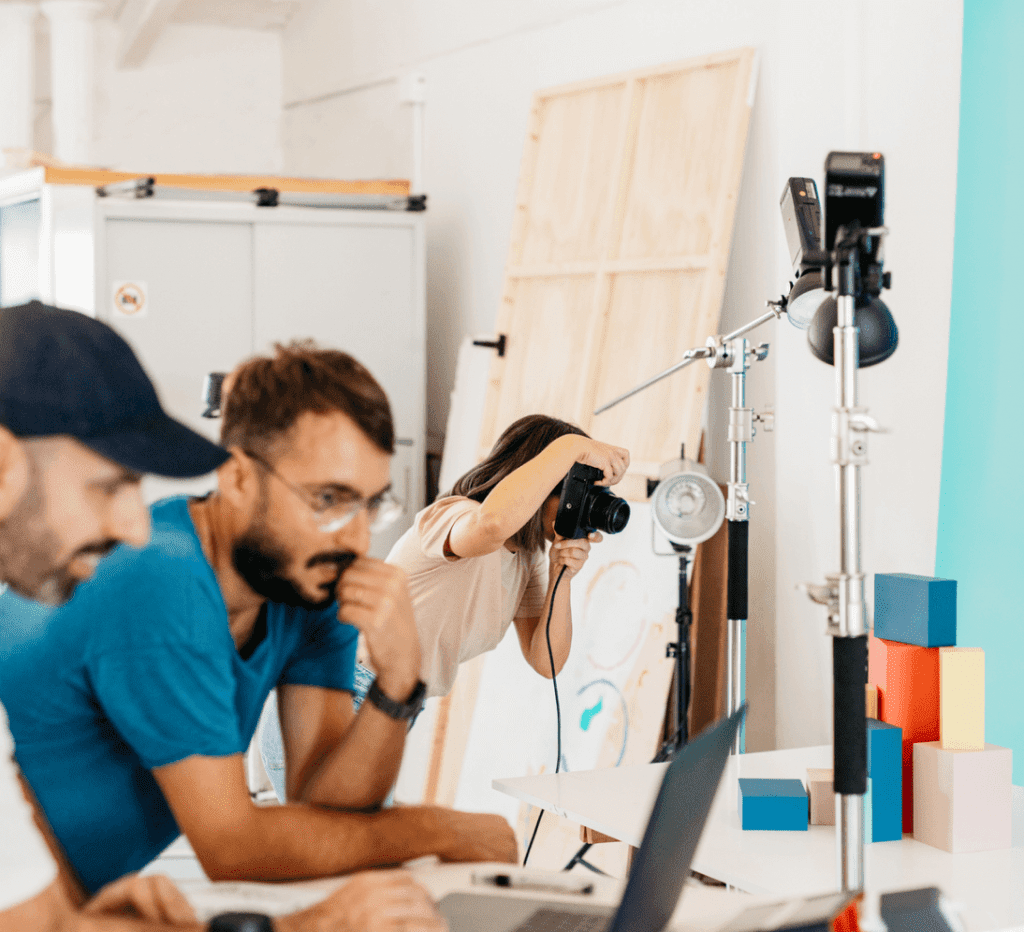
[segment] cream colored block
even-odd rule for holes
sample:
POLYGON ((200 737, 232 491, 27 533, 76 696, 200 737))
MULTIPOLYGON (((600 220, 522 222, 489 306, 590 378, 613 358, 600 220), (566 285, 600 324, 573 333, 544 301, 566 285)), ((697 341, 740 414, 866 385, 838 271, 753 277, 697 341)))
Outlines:
POLYGON ((866 692, 865 696, 866 702, 866 717, 872 719, 879 719, 879 691, 877 686, 870 683, 866 685, 866 692))
POLYGON ((809 801, 809 824, 814 825, 835 825, 835 810, 834 773, 832 769, 812 769, 807 769, 807 789, 809 801))
POLYGON ((1011 799, 1012 753, 1010 749, 989 745, 978 751, 943 750, 939 741, 913 744, 914 818, 914 839, 952 853, 1007 849, 1011 844, 1011 799))
POLYGON ((945 750, 982 750, 985 746, 984 733, 985 703, 985 656, 982 648, 944 647, 939 649, 940 671, 940 745, 945 750))

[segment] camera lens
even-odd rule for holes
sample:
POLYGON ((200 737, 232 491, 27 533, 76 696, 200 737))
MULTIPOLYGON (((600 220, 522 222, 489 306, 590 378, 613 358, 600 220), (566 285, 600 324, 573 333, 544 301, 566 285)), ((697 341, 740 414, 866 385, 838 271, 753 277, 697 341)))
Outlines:
POLYGON ((594 487, 589 489, 584 499, 580 524, 592 530, 598 530, 604 533, 620 533, 629 521, 630 507, 626 501, 603 488, 594 487))

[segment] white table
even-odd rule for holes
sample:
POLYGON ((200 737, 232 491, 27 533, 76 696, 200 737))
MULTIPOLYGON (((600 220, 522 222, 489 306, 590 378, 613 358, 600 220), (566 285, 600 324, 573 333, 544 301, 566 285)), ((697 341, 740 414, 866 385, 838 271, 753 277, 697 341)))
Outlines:
MULTIPOLYGON (((180 887, 195 909, 199 919, 204 921, 220 912, 233 910, 254 911, 276 916, 305 908, 323 899, 347 881, 345 877, 302 882, 282 883, 211 882, 204 877, 177 881, 180 887)), ((758 903, 747 896, 690 882, 685 888, 670 923, 670 932, 714 932, 743 910, 758 903)), ((440 864, 433 858, 423 858, 406 866, 436 901, 453 892, 479 893, 486 889, 471 882, 473 872, 509 872, 510 864, 440 864)), ((622 881, 596 876, 592 878, 595 888, 594 893, 585 899, 588 904, 618 904, 624 885, 622 881)), ((495 895, 512 898, 536 898, 577 903, 582 901, 578 896, 510 890, 495 891, 495 895)), ((518 872, 543 877, 550 872, 518 869, 518 872)))
MULTIPOLYGON (((739 777, 805 778, 807 768, 832 767, 832 746, 746 754, 730 758, 706 828, 694 859, 693 869, 750 893, 784 897, 837 889, 835 828, 828 826, 811 826, 807 832, 743 831, 740 827, 737 803, 739 777)), ((866 880, 872 889, 885 891, 937 885, 960 907, 968 928, 975 932, 1024 928, 1024 788, 1014 787, 1012 848, 1002 851, 952 855, 904 836, 904 840, 866 845, 866 880)), ((594 771, 494 780, 493 788, 638 847, 667 764, 649 764, 594 771)))

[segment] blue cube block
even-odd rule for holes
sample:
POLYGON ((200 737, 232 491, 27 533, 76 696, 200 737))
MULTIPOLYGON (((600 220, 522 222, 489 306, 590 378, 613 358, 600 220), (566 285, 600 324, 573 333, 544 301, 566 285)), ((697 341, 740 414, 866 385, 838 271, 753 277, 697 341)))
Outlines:
POLYGON ((742 829, 750 830, 807 831, 809 814, 808 796, 800 779, 779 779, 739 778, 739 807, 742 829))
POLYGON ((875 574, 874 593, 874 635, 879 638, 924 647, 956 646, 956 581, 903 573, 875 574))
POLYGON ((870 788, 870 808, 865 805, 866 840, 874 842, 902 840, 902 729, 881 721, 868 719, 867 726, 868 773, 870 788))

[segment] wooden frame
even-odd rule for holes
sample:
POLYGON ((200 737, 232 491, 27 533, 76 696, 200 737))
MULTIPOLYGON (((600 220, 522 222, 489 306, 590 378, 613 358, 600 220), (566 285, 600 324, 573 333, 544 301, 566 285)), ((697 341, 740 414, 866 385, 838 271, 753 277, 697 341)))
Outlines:
POLYGON ((680 440, 697 449, 709 370, 699 364, 682 371, 649 391, 595 418, 593 408, 670 364, 717 328, 755 78, 755 51, 742 49, 645 70, 540 91, 535 98, 523 157, 497 331, 507 335, 507 354, 493 360, 480 442, 482 457, 509 422, 536 411, 571 420, 599 438, 631 450, 633 475, 622 491, 633 499, 646 498, 643 477, 655 476, 661 463, 676 457, 680 440))

